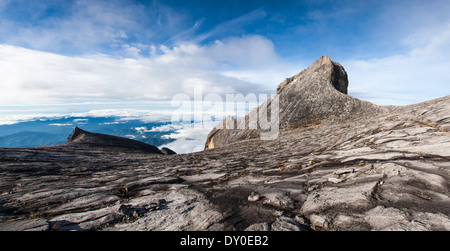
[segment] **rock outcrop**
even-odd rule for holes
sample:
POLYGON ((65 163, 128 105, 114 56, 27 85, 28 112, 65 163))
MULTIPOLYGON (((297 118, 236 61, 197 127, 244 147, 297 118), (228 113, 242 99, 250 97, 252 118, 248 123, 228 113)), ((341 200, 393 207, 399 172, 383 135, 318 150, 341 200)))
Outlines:
POLYGON ((65 144, 69 146, 77 146, 87 148, 105 148, 123 151, 138 151, 148 153, 162 154, 162 152, 155 146, 138 141, 121 137, 103 134, 89 132, 76 127, 68 138, 65 144))
POLYGON ((168 155, 172 155, 177 154, 176 152, 166 147, 162 147, 161 150, 162 153, 168 155))
MULTIPOLYGON (((0 147, 0 230, 27 230, 46 231, 87 230, 255 230, 274 231, 341 230, 450 230, 450 96, 414 105, 399 107, 381 107, 346 96, 343 68, 324 57, 309 68, 280 86, 278 91, 289 97, 302 97, 301 101, 293 100, 297 105, 281 104, 282 108, 297 113, 280 115, 289 121, 276 139, 264 140, 250 136, 235 138, 229 134, 231 141, 212 141, 220 147, 195 153, 170 155, 162 154, 150 154, 140 151, 115 151, 115 138, 76 130, 66 144, 48 147, 11 149, 0 147), (294 91, 315 93, 315 97, 295 95, 294 91), (313 100, 328 107, 324 109, 317 107, 313 100), (99 147, 98 142, 105 142, 107 147, 99 147), (308 86, 318 90, 310 92, 308 86)), ((217 136, 227 132, 221 129, 217 136)))
MULTIPOLYGON (((313 124, 321 123, 324 121, 334 121, 337 123, 352 118, 352 119, 363 116, 369 117, 374 116, 386 110, 385 109, 365 101, 354 98, 347 95, 348 79, 346 71, 339 63, 331 61, 328 56, 323 56, 310 66, 297 75, 287 79, 278 86, 277 93, 279 101, 278 111, 279 130, 287 130, 313 124)), ((208 136, 205 145, 205 149, 218 148, 237 141, 256 138, 260 138, 262 130, 261 128, 251 129, 249 123, 252 117, 255 118, 260 115, 258 111, 267 107, 267 113, 271 114, 271 106, 272 98, 250 112, 246 117, 238 119, 228 118, 220 124, 222 129, 214 128, 208 136), (242 129, 236 129, 238 124, 243 124, 242 129), (229 129, 228 125, 235 125, 233 129, 229 129)))

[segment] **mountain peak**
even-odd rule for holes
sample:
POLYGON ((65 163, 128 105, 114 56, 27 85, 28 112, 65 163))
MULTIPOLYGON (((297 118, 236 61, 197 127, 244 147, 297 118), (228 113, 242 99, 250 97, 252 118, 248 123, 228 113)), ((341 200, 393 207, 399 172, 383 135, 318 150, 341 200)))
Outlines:
POLYGON ((70 136, 67 138, 67 142, 66 143, 72 142, 77 139, 76 138, 80 136, 80 134, 84 134, 87 132, 83 130, 78 127, 75 127, 75 128, 72 132, 70 136))
POLYGON ((313 80, 319 80, 317 81, 311 81, 308 86, 314 87, 314 85, 325 84, 329 84, 335 88, 335 89, 344 94, 347 94, 348 82, 348 77, 346 72, 343 66, 337 62, 332 61, 328 56, 322 56, 318 59, 306 69, 302 71, 298 74, 292 77, 285 79, 277 88, 277 94, 280 94, 284 88, 297 80, 302 80, 302 82, 306 82, 305 78, 310 78, 313 80), (318 81, 325 78, 327 83, 321 83, 325 81, 318 81))
POLYGON ((138 151, 148 153, 153 153, 162 154, 162 152, 155 146, 138 141, 126 138, 98 133, 94 133, 83 130, 76 126, 71 135, 67 138, 66 145, 74 145, 87 147, 98 148, 121 149, 121 151, 138 151))
MULTIPOLYGON (((342 121, 357 117, 361 115, 373 115, 379 112, 383 109, 371 103, 354 98, 347 95, 348 83, 348 76, 343 66, 337 62, 332 61, 329 56, 322 56, 299 74, 286 79, 278 86, 276 90, 279 100, 278 114, 279 118, 279 130, 288 130, 312 121, 342 121)), ((218 129, 214 128, 209 135, 206 142, 205 147, 210 148, 220 147, 233 142, 243 140, 254 138, 258 138, 262 130, 258 129, 250 130, 218 129)), ((256 112, 265 108, 270 109, 271 98, 259 107, 249 113, 254 117, 256 112)), ((246 124, 250 117, 248 114, 245 118, 237 119, 236 124, 246 124)))

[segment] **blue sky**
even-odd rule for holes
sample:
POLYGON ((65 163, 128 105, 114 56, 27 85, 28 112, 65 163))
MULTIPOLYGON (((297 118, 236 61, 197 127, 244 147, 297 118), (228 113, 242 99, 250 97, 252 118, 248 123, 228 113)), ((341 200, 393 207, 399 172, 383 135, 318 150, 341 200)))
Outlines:
POLYGON ((323 53, 336 54, 336 57, 356 57, 363 58, 384 56, 404 50, 398 40, 408 33, 414 24, 421 21, 412 19, 429 19, 426 12, 438 22, 447 18, 445 1, 433 3, 422 3, 423 1, 333 1, 313 0, 309 1, 239 0, 216 1, 212 0, 199 0, 181 1, 177 0, 151 1, 114 0, 110 1, 82 0, 78 1, 56 0, 52 1, 2 0, 0 6, 2 10, 2 25, 1 42, 65 55, 77 55, 89 53, 103 53, 116 56, 127 56, 123 50, 125 45, 164 45, 170 47, 188 41, 205 44, 235 36, 260 35, 272 41, 278 54, 282 57, 294 60, 298 58, 315 58, 323 53), (420 17, 415 17, 415 6, 422 12, 420 17), (442 17, 435 16, 437 11, 441 12, 442 17), (405 22, 405 15, 409 20, 405 22))
POLYGON ((0 115, 13 119, 21 115, 77 112, 110 109, 112 103, 124 109, 143 109, 142 104, 171 99, 177 93, 192 95, 193 86, 201 86, 204 93, 254 93, 274 91, 280 82, 305 68, 322 55, 327 55, 345 67, 350 77, 349 95, 380 104, 402 105, 415 103, 450 94, 450 0, 413 1, 377 1, 333 1, 329 0, 293 1, 258 0, 196 1, 71 0, 30 1, 26 0, 0 0, 0 89, 0 115))

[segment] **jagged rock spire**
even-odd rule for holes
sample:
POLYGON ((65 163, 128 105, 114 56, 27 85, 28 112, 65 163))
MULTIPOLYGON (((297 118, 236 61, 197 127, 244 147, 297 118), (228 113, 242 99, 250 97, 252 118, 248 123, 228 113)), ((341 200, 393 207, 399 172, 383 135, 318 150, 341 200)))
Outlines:
MULTIPOLYGON (((276 91, 279 96, 279 130, 286 130, 310 121, 314 121, 333 120, 342 120, 368 113, 373 114, 377 112, 380 108, 368 102, 364 101, 348 96, 348 76, 343 66, 338 63, 333 61, 327 56, 322 56, 306 69, 294 76, 286 79, 277 87, 276 91)), ((208 136, 205 145, 205 149, 220 147, 229 143, 247 139, 256 138, 260 135, 261 130, 236 130, 218 129, 214 128, 208 136)), ((237 119, 236 124, 243 123, 243 120, 248 120, 248 114, 245 118, 237 119)), ((270 104, 271 100, 269 100, 256 109, 258 110, 270 104)))
POLYGON ((68 137, 66 142, 71 142, 75 140, 81 133, 85 133, 86 132, 78 127, 75 127, 75 128, 72 132, 70 136, 68 137))

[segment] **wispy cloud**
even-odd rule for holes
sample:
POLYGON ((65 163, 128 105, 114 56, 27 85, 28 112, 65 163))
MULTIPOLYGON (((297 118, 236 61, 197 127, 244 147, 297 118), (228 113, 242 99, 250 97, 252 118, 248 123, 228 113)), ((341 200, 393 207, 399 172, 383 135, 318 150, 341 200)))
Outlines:
POLYGON ((230 34, 231 31, 242 28, 242 26, 250 24, 265 17, 266 17, 266 12, 261 9, 257 9, 253 11, 232 19, 224 22, 216 26, 210 31, 203 34, 197 36, 195 39, 196 42, 201 42, 210 38, 220 36, 218 35, 230 34))
POLYGON ((175 43, 179 41, 188 41, 192 39, 201 26, 205 19, 203 18, 197 21, 196 21, 194 25, 188 29, 181 32, 172 37, 167 41, 163 44, 174 43, 175 43))
POLYGON ((135 130, 140 134, 148 132, 165 132, 174 131, 182 129, 187 126, 187 125, 179 123, 180 124, 171 123, 170 124, 166 124, 159 126, 153 127, 150 129, 144 126, 142 127, 136 127, 135 130))
POLYGON ((48 125, 52 126, 73 126, 73 124, 71 123, 52 123, 48 125))
POLYGON ((189 27, 190 18, 188 14, 176 11, 170 7, 156 1, 151 5, 146 5, 133 1, 80 0, 68 1, 25 1, 20 0, 0 3, 0 42, 37 50, 46 51, 66 55, 76 55, 98 53, 105 53, 118 56, 125 55, 132 44, 139 44, 160 43, 177 34, 189 27))

